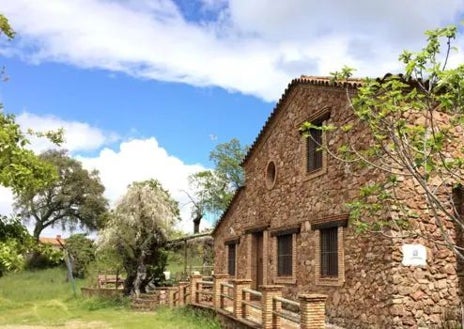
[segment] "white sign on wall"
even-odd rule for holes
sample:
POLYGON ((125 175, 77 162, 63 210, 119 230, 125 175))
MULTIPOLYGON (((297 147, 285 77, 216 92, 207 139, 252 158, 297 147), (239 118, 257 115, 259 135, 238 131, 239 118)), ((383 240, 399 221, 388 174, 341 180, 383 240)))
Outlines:
POLYGON ((402 261, 402 265, 407 266, 423 266, 427 265, 427 254, 426 247, 420 244, 404 244, 402 247, 403 258, 402 261))

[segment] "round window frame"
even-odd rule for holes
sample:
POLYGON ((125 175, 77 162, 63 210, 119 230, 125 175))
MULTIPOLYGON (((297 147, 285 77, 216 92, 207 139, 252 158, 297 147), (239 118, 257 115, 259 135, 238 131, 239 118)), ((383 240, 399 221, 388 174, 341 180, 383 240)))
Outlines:
POLYGON ((265 184, 268 189, 272 189, 275 185, 277 178, 277 167, 274 161, 272 160, 271 160, 267 163, 265 171, 265 184))

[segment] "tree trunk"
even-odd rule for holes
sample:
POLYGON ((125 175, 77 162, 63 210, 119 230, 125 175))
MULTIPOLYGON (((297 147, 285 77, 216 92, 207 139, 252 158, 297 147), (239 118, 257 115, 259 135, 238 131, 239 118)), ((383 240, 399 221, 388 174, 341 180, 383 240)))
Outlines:
POLYGON ((199 233, 200 225, 201 220, 203 216, 203 214, 199 213, 198 212, 193 220, 194 226, 194 232, 192 233, 196 234, 199 233))
POLYGON ((130 296, 131 292, 133 289, 134 281, 136 277, 135 272, 134 274, 130 274, 128 273, 126 278, 124 282, 123 294, 126 296, 130 296))
POLYGON ((146 278, 146 267, 143 261, 144 260, 142 260, 138 267, 133 285, 134 287, 134 292, 137 297, 139 296, 141 292, 145 292, 145 286, 143 286, 143 290, 142 288, 141 290, 142 284, 146 278))
POLYGON ((33 236, 37 243, 39 240, 40 235, 44 228, 41 222, 36 222, 33 233, 33 236))

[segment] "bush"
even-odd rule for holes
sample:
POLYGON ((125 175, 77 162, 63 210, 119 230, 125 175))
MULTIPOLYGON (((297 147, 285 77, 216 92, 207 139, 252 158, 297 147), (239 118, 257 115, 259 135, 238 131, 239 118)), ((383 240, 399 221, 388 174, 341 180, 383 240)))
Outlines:
POLYGON ((62 249, 58 249, 49 245, 39 243, 35 247, 33 252, 27 257, 26 262, 26 269, 43 269, 57 266, 63 264, 64 257, 62 249))
POLYGON ((93 241, 87 238, 85 234, 75 234, 66 239, 66 250, 70 256, 72 261, 72 268, 73 276, 79 278, 84 278, 87 272, 90 263, 95 260, 95 247, 93 241))
POLYGON ((24 268, 25 264, 25 259, 24 255, 30 252, 33 248, 34 244, 34 240, 29 234, 27 230, 20 222, 17 218, 8 218, 4 216, 0 216, 0 276, 3 276, 6 272, 18 271, 24 268))
POLYGON ((23 255, 20 252, 20 247, 18 241, 13 239, 9 239, 3 242, 0 242, 0 277, 4 275, 7 272, 12 272, 20 270, 24 267, 25 264, 23 255))

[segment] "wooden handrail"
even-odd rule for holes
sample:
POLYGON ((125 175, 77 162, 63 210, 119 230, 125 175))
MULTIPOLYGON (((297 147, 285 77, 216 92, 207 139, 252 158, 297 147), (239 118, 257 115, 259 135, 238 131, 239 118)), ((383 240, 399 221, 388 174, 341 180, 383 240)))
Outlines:
POLYGON ((279 302, 294 306, 299 308, 300 307, 300 303, 292 300, 281 297, 274 297, 274 300, 279 302))
POLYGON ((228 283, 221 283, 221 286, 229 288, 232 288, 233 290, 234 286, 232 284, 228 283))
POLYGON ((277 296, 273 297, 273 316, 275 316, 291 321, 295 323, 300 323, 300 316, 299 312, 295 312, 287 310, 286 311, 282 311, 280 306, 277 311, 276 309, 276 305, 277 303, 289 305, 296 307, 300 310, 300 303, 295 301, 291 300, 281 297, 277 296))
POLYGON ((262 297, 262 293, 258 291, 252 289, 244 288, 242 291, 246 293, 250 293, 250 294, 255 296, 262 297))
POLYGON ((166 288, 169 294, 169 306, 177 306, 191 303, 197 306, 208 308, 221 312, 239 321, 252 322, 259 326, 276 328, 281 326, 281 320, 290 321, 305 329, 314 328, 321 329, 325 328, 324 315, 324 307, 327 296, 315 294, 300 294, 297 301, 282 297, 282 286, 264 285, 261 292, 250 288, 251 280, 247 279, 236 279, 229 283, 229 277, 225 274, 214 276, 213 281, 207 281, 199 275, 194 275, 190 284, 182 282, 177 288, 166 288), (261 320, 258 319, 256 313, 248 313, 248 307, 261 311, 261 320), (250 296, 260 297, 250 301, 250 296))
POLYGON ((262 307, 260 305, 250 302, 242 300, 242 304, 245 305, 252 307, 258 310, 262 310, 262 307))
POLYGON ((275 311, 273 311, 273 314, 276 316, 278 316, 287 320, 291 321, 295 323, 300 323, 300 318, 297 314, 293 315, 281 312, 275 311))

